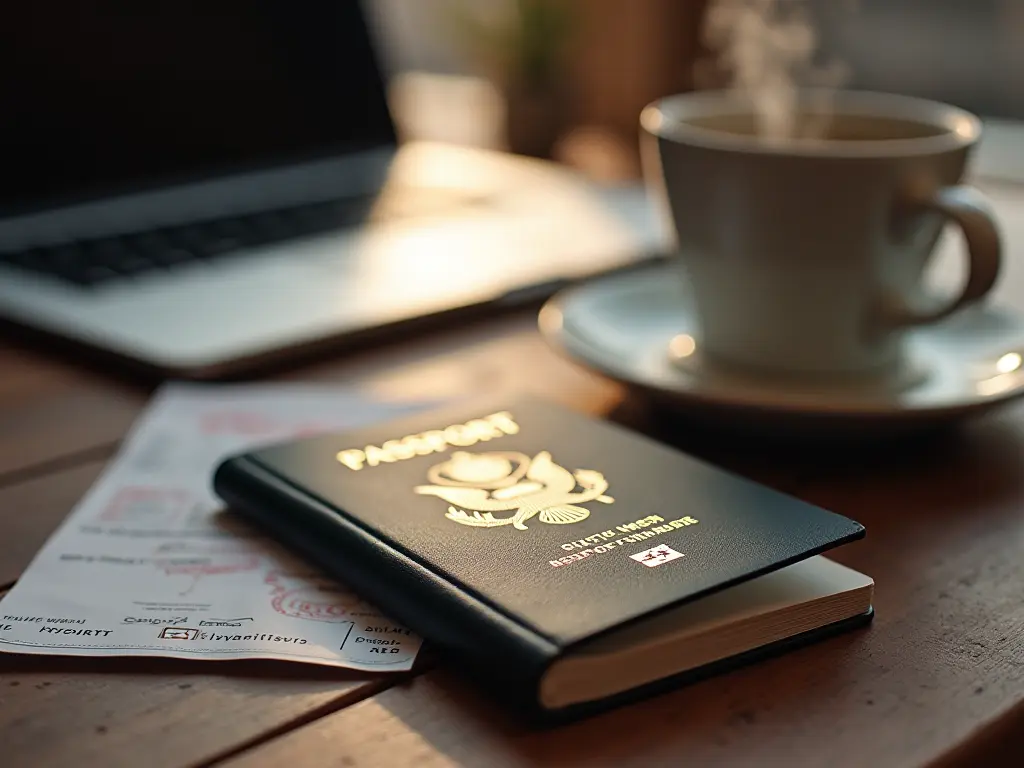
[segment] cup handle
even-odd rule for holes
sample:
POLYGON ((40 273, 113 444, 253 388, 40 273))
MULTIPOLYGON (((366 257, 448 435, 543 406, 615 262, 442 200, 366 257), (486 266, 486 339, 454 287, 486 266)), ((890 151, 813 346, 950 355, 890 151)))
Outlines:
POLYGON ((906 327, 933 323, 982 298, 993 288, 1000 273, 1002 244, 995 217, 985 196, 972 186, 954 185, 940 188, 928 194, 913 197, 909 202, 915 207, 936 211, 957 224, 963 233, 967 247, 969 263, 966 282, 958 294, 936 306, 928 307, 899 306, 887 315, 890 327, 906 327))

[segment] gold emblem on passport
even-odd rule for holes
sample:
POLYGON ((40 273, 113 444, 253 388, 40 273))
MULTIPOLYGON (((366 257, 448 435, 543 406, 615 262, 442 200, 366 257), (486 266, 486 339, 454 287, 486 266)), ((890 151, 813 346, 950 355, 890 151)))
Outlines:
POLYGON ((601 472, 586 469, 570 471, 554 462, 550 453, 544 450, 533 457, 517 452, 490 452, 476 454, 459 450, 452 454, 449 460, 432 466, 427 473, 430 485, 416 486, 415 493, 436 496, 450 504, 445 518, 463 525, 488 528, 510 525, 519 530, 527 530, 526 522, 536 516, 543 523, 560 525, 576 523, 588 518, 591 512, 579 504, 594 501, 610 504, 614 500, 605 494, 609 484, 601 472))

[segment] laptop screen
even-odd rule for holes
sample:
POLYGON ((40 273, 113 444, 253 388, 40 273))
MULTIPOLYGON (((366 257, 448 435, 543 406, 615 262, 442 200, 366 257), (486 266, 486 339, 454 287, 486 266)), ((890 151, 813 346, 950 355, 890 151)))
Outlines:
POLYGON ((355 0, 36 0, 5 5, 0 26, 0 214, 30 210, 99 196, 392 144, 395 138, 380 71, 360 3, 355 0))

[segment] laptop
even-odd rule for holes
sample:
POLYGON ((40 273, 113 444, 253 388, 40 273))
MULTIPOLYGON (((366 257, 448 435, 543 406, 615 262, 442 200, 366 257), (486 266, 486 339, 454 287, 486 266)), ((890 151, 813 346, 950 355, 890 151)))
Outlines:
POLYGON ((58 0, 46 3, 19 3, 6 10, 0 45, 0 311, 8 333, 56 342, 163 377, 212 379, 232 377, 383 334, 399 334, 425 320, 538 300, 571 280, 635 265, 660 255, 666 236, 650 214, 641 189, 600 189, 559 165, 488 150, 398 139, 371 16, 356 0, 150 0, 144 3, 58 0))

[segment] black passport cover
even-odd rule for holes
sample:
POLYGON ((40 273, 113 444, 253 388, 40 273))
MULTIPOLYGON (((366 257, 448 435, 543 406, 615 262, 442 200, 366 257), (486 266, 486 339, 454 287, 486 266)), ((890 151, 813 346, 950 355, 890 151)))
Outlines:
MULTIPOLYGON (((540 400, 524 398, 437 411, 357 431, 307 438, 229 458, 215 471, 214 490, 231 507, 410 627, 474 677, 485 679, 498 698, 545 717, 591 710, 600 703, 573 707, 573 712, 541 713, 537 698, 538 683, 547 666, 568 648, 627 623, 819 553, 865 535, 862 525, 717 468, 624 428, 540 400)), ((809 637, 780 643, 778 650, 809 637)))

